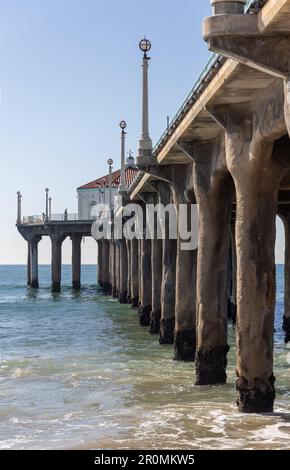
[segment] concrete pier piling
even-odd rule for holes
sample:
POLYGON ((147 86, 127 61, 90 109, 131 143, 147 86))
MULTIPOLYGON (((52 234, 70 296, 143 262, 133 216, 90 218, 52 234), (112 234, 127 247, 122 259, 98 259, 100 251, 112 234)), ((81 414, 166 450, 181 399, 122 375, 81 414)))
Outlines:
POLYGON ((161 299, 162 277, 162 240, 159 240, 156 236, 152 239, 151 248, 151 254, 152 276, 152 310, 150 314, 150 325, 149 332, 152 334, 159 334, 160 330, 161 310, 161 299))
POLYGON ((31 239, 30 244, 30 282, 29 284, 31 288, 39 288, 38 271, 38 244, 40 241, 42 237, 40 236, 35 236, 31 239))
POLYGON ((141 242, 141 248, 140 271, 140 288, 139 311, 139 320, 141 326, 150 326, 150 317, 152 309, 152 278, 151 255, 151 240, 142 239, 141 242))
POLYGON ((131 304, 133 308, 137 308, 139 304, 139 264, 140 260, 138 250, 138 241, 135 237, 131 241, 130 245, 131 251, 130 261, 131 281, 131 304))
POLYGON ((178 237, 177 246, 176 273, 176 295, 175 318, 174 345, 174 359, 184 361, 194 361, 196 348, 196 316, 195 312, 196 308, 196 277, 197 255, 197 250, 180 250, 181 241, 178 237))
POLYGON ((98 276, 97 278, 99 287, 102 288, 103 283, 102 274, 102 240, 98 240, 97 244, 98 262, 98 276))
POLYGON ((116 265, 115 267, 116 255, 115 253, 116 247, 115 243, 112 239, 110 242, 110 276, 111 290, 111 294, 114 298, 116 294, 116 265))
POLYGON ((127 248, 127 244, 125 239, 121 239, 120 242, 120 285, 119 300, 121 304, 125 304, 127 303, 128 285, 128 261, 127 248))
MULTIPOLYGON (((273 357, 275 297, 275 221, 278 213, 284 223, 286 243, 285 258, 285 304, 284 321, 285 343, 290 341, 290 88, 289 73, 290 19, 290 0, 255 2, 255 6, 249 10, 246 0, 211 0, 214 14, 204 20, 203 34, 210 50, 215 52, 185 103, 154 149, 149 133, 148 76, 150 42, 145 38, 139 45, 143 53, 143 92, 142 131, 136 160, 139 171, 132 182, 125 181, 125 121, 121 122, 121 157, 122 164, 119 194, 123 198, 118 211, 133 201, 143 212, 142 238, 98 240, 99 285, 104 293, 110 293, 122 303, 129 302, 139 309, 140 324, 149 328, 150 333, 159 334, 159 343, 173 345, 175 360, 195 362, 197 386, 223 384, 227 381, 228 320, 236 321, 237 363, 236 393, 238 410, 247 413, 273 412, 275 396, 273 357), (161 241, 153 232, 146 238, 147 206, 157 201, 166 213, 168 204, 172 205, 177 218, 177 237, 172 237, 169 232, 169 216, 165 217, 161 241), (182 226, 179 217, 181 204, 189 213, 196 204, 198 215, 198 247, 183 249, 182 226)), ((18 197, 17 228, 28 243, 28 285, 38 287, 37 248, 42 235, 50 235, 52 243, 52 289, 59 292, 61 280, 61 245, 66 236, 71 236, 73 244, 73 286, 80 288, 80 239, 90 231, 91 224, 58 225, 47 219, 42 225, 23 224, 21 220, 21 196, 19 192, 18 197)))
POLYGON ((119 299, 120 291, 120 244, 119 240, 116 240, 115 245, 115 279, 116 285, 115 294, 115 298, 119 299))
POLYGON ((77 235, 73 235, 71 236, 72 244, 72 284, 73 290, 77 290, 76 291, 80 290, 81 286, 81 248, 82 236, 78 234, 77 235))
POLYGON ((131 262, 131 240, 126 240, 127 261, 127 270, 128 274, 127 275, 127 304, 131 304, 132 300, 131 296, 132 286, 131 287, 132 281, 131 262))
POLYGON ((30 243, 28 240, 27 245, 27 285, 30 286, 31 282, 31 252, 30 243))
POLYGON ((57 293, 61 291, 61 282, 62 260, 62 245, 64 238, 61 236, 56 235, 56 236, 51 235, 51 250, 52 248, 51 257, 51 280, 52 282, 51 289, 53 293, 57 293))
POLYGON ((110 278, 109 271, 109 257, 110 259, 109 241, 104 239, 102 241, 102 260, 101 264, 102 268, 102 290, 104 294, 109 295, 111 292, 110 278))
POLYGON ((175 312, 175 293, 176 271, 176 240, 171 240, 166 237, 163 241, 162 260, 162 275, 161 298, 161 312, 160 331, 159 344, 174 344, 175 312))
POLYGON ((194 186, 196 198, 199 208, 199 234, 197 272, 197 342, 196 365, 196 384, 203 385, 226 382, 226 371, 228 346, 227 337, 227 295, 228 273, 228 260, 230 244, 230 227, 234 187, 225 164, 225 157, 224 142, 222 138, 220 141, 200 145, 195 148, 197 163, 194 170, 194 186), (212 165, 206 171, 202 162, 205 154, 212 161, 212 165), (214 163, 218 163, 221 169, 219 175, 216 175, 214 163))

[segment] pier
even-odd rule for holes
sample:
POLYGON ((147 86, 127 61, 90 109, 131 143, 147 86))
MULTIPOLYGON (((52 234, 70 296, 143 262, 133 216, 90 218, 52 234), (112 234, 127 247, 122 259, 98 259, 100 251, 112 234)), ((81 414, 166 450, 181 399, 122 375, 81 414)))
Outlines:
POLYGON ((39 288, 38 271, 38 245, 43 236, 49 237, 51 241, 51 286, 52 292, 60 292, 61 288, 62 245, 65 239, 69 237, 72 243, 72 286, 74 290, 79 290, 81 286, 81 242, 83 237, 91 236, 91 232, 92 220, 77 220, 77 214, 71 215, 66 215, 60 214, 57 216, 53 216, 59 220, 43 220, 41 216, 37 216, 25 218, 17 223, 18 230, 27 243, 28 250, 27 263, 27 284, 32 288, 39 288), (71 220, 65 220, 66 217, 71 220))
MULTIPOLYGON (((98 240, 99 284, 103 291, 138 309, 140 325, 157 335, 160 345, 173 344, 175 360, 195 362, 197 386, 227 383, 227 355, 229 350, 227 328, 229 318, 236 322, 237 352, 237 405, 240 412, 273 412, 275 396, 275 379, 273 367, 273 352, 275 297, 275 226, 277 214, 284 221, 286 240, 285 263, 285 311, 284 320, 285 342, 290 342, 290 229, 290 88, 289 69, 290 23, 290 0, 247 1, 243 0, 211 0, 213 15, 204 20, 203 36, 213 54, 184 103, 154 148, 149 134, 148 77, 150 43, 147 39, 141 40, 140 47, 143 54, 143 89, 142 130, 136 161, 138 172, 130 183, 125 181, 125 123, 121 121, 121 175, 118 192, 122 199, 122 208, 133 202, 144 212, 147 204, 173 205, 177 214, 181 205, 198 205, 199 238, 197 250, 183 250, 179 226, 176 240, 170 239, 166 225, 162 240, 157 237, 128 240, 116 238, 98 240)), ((28 282, 31 287, 38 287, 37 248, 42 236, 50 236, 52 243, 52 290, 60 291, 61 243, 69 235, 73 243, 73 288, 80 288, 80 239, 91 234, 92 220, 54 221, 47 216, 43 223, 24 223, 19 213, 17 228, 28 243, 28 282)))

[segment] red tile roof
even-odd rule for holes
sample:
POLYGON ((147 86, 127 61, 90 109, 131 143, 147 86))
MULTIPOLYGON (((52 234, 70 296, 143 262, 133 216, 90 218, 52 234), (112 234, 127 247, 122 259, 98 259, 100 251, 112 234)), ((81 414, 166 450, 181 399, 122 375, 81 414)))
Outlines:
MULTIPOLYGON (((132 167, 127 167, 125 171, 125 180, 128 187, 130 186, 135 177, 138 172, 138 171, 136 168, 132 167)), ((119 174, 117 178, 113 181, 112 186, 114 187, 118 187, 120 182, 120 171, 119 174)))
MULTIPOLYGON (((109 186, 109 175, 104 176, 77 188, 78 189, 98 189, 109 186)), ((132 182, 136 175, 138 171, 135 167, 127 167, 125 171, 125 176, 126 184, 129 186, 132 182)), ((112 172, 112 187, 116 189, 119 185, 120 181, 120 170, 115 170, 117 171, 112 172)))

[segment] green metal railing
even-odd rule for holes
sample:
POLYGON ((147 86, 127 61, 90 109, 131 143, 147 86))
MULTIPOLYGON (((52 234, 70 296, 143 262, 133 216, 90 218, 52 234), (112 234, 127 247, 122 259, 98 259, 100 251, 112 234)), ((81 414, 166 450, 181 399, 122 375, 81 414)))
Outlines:
MULTIPOLYGON (((181 117, 185 114, 186 110, 190 108, 191 104, 195 101, 198 91, 205 81, 211 69, 214 70, 223 59, 223 57, 215 53, 211 55, 211 56, 204 66, 202 71, 195 82, 192 89, 171 121, 168 128, 163 133, 155 146, 153 150, 153 154, 157 154, 159 149, 162 145, 172 133, 178 122, 181 117)), ((248 13, 253 3, 255 3, 255 0, 248 0, 245 9, 245 13, 248 13)))

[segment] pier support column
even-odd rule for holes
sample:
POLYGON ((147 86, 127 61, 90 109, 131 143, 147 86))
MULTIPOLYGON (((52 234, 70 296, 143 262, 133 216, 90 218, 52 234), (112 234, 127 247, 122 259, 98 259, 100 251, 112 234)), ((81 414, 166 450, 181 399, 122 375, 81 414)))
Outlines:
POLYGON ((289 141, 288 137, 273 141, 274 136, 281 134, 280 120, 276 129, 273 120, 280 110, 280 102, 275 103, 271 97, 271 105, 258 107, 252 120, 253 132, 251 141, 249 141, 249 121, 248 108, 236 121, 236 114, 229 114, 230 123, 229 128, 231 132, 226 134, 226 150, 228 167, 235 181, 237 214, 236 221, 237 279, 237 379, 236 387, 238 393, 237 402, 240 412, 254 413, 273 412, 275 394, 273 366, 274 320, 276 283, 275 282, 275 243, 278 190, 289 164, 289 141), (271 122, 271 139, 267 137, 270 116, 271 122))
POLYGON ((197 272, 197 340, 196 365, 196 385, 222 384, 226 382, 227 353, 229 349, 227 337, 227 298, 228 260, 230 245, 230 232, 231 216, 234 187, 232 179, 226 167, 224 137, 218 141, 195 146, 194 185, 196 199, 199 209, 199 234, 197 272), (220 170, 217 172, 214 162, 220 170))
POLYGON ((116 288, 114 297, 118 299, 119 299, 120 293, 120 242, 121 241, 117 240, 114 242, 116 243, 115 248, 115 276, 116 288))
POLYGON ((285 334, 285 343, 290 342, 290 207, 284 206, 279 206, 279 211, 278 213, 283 222, 284 226, 285 234, 285 250, 284 273, 284 309, 283 326, 283 330, 285 334))
POLYGON ((139 304, 139 261, 138 244, 138 240, 134 238, 134 239, 131 240, 130 249, 131 247, 131 254, 130 258, 131 266, 130 270, 131 272, 131 303, 133 308, 137 308, 139 304))
POLYGON ((150 316, 150 327, 149 332, 152 334, 160 334, 161 306, 161 297, 162 275, 162 240, 158 239, 155 231, 155 235, 151 242, 151 252, 152 274, 152 310, 150 316))
POLYGON ((130 304, 132 303, 131 292, 132 277, 131 266, 131 240, 126 240, 127 258, 127 267, 128 271, 127 280, 127 303, 130 304))
POLYGON ((80 290, 81 286, 81 249, 82 235, 77 234, 73 234, 71 237, 72 243, 72 284, 73 290, 80 290))
MULTIPOLYGON (((169 234, 169 217, 163 222, 162 258, 162 274, 161 297, 161 310, 160 331, 159 342, 161 345, 166 344, 174 344, 175 313, 176 266, 176 256, 177 246, 176 239, 170 239, 169 234)), ((165 207, 169 204, 173 202, 169 185, 164 182, 159 182, 159 203, 165 207)))
POLYGON ((163 241, 162 258, 162 276, 161 299, 161 312, 160 333, 159 344, 174 344, 175 313, 175 294, 176 272, 176 252, 177 248, 176 244, 176 240, 170 240, 166 237, 163 241))
POLYGON ((61 279, 62 257, 62 244, 65 238, 65 236, 51 236, 52 254, 51 267, 52 285, 52 289, 51 287, 52 292, 60 292, 61 288, 61 279))
POLYGON ((111 288, 109 280, 109 242, 107 239, 103 239, 102 242, 102 259, 101 263, 102 269, 102 290, 105 295, 107 295, 111 292, 111 288))
POLYGON ((274 255, 275 233, 275 222, 277 199, 277 189, 273 191, 272 181, 266 178, 267 182, 257 185, 257 174, 253 173, 248 175, 247 181, 240 182, 237 197, 237 222, 236 231, 238 266, 238 295, 237 342, 238 346, 237 385, 238 397, 237 402, 240 411, 249 412, 272 412, 275 395, 273 368, 273 340, 275 297, 275 264, 274 255), (263 197, 259 197, 262 192, 263 197))
POLYGON ((196 276, 197 250, 190 250, 186 251, 181 249, 181 240, 178 236, 177 247, 176 276, 176 295, 175 318, 174 347, 174 359, 181 361, 194 361, 196 348, 196 317, 195 313, 196 307, 196 276))
POLYGON ((97 241, 98 257, 98 284, 101 289, 102 287, 103 282, 102 275, 102 244, 103 240, 101 239, 97 241))
POLYGON ((127 246, 126 241, 127 240, 124 239, 120 240, 120 287, 119 300, 121 304, 123 304, 127 303, 127 293, 128 271, 128 265, 127 246))
POLYGON ((30 257, 31 250, 30 243, 31 242, 27 241, 27 285, 30 286, 31 282, 31 255, 30 257))
POLYGON ((181 167, 179 173, 178 184, 173 186, 173 194, 178 222, 177 256, 176 261, 176 291, 175 314, 174 349, 174 359, 180 361, 194 361, 196 349, 196 290, 197 240, 191 240, 191 247, 185 250, 184 243, 190 241, 181 239, 181 235, 185 229, 197 234, 197 228, 192 226, 198 220, 191 220, 193 215, 192 206, 195 202, 195 198, 193 192, 186 185, 186 181, 186 177, 180 178, 181 175, 192 174, 192 165, 181 167), (181 203, 187 210, 187 221, 181 220, 181 203), (187 225, 187 227, 181 227, 182 223, 187 225), (183 187, 180 180, 184 183, 183 187))
POLYGON ((151 258, 151 240, 142 239, 141 241, 141 293, 139 311, 139 318, 141 326, 150 326, 150 316, 152 309, 152 281, 151 258))
POLYGON ((38 271, 38 244, 42 237, 40 236, 35 236, 31 239, 30 246, 30 258, 31 274, 30 287, 35 289, 39 288, 38 271))
POLYGON ((111 269, 111 281, 110 279, 111 285, 111 294, 114 298, 116 294, 116 272, 115 260, 116 256, 115 253, 116 245, 114 240, 111 240, 110 243, 110 249, 111 269))

